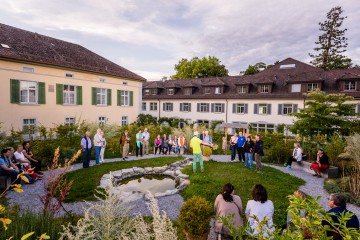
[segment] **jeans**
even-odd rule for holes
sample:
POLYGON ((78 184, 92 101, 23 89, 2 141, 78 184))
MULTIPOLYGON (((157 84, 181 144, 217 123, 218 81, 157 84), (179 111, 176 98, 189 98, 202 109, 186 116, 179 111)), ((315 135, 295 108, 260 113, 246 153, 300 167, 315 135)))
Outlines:
POLYGON ((239 155, 239 161, 245 160, 245 155, 244 148, 242 147, 237 147, 238 157, 239 155))
POLYGON ((235 146, 231 146, 231 160, 235 160, 237 147, 234 145, 235 146))
POLYGON ((252 169, 253 165, 253 153, 246 153, 245 151, 245 167, 248 167, 249 164, 249 168, 252 169))
POLYGON ((14 170, 9 171, 3 170, 1 171, 1 175, 6 176, 12 177, 11 178, 11 183, 20 183, 20 177, 18 180, 17 177, 19 173, 20 172, 18 172, 14 170), (16 181, 16 182, 13 181, 17 180, 16 181))
POLYGON ((161 146, 159 145, 155 145, 154 153, 155 155, 158 151, 159 149, 159 154, 161 154, 161 146))
POLYGON ((101 146, 95 146, 95 158, 96 164, 99 164, 100 156, 101 146))
POLYGON ((170 156, 170 154, 172 150, 172 145, 169 145, 168 148, 168 153, 170 156))
POLYGON ((143 155, 143 149, 142 145, 144 144, 140 143, 138 148, 138 144, 136 144, 136 157, 138 157, 139 153, 140 150, 140 154, 141 158, 143 155))
POLYGON ((88 168, 90 163, 91 149, 86 150, 86 149, 82 152, 83 158, 83 168, 88 168))
POLYGON ((199 154, 193 154, 193 171, 196 172, 196 162, 200 162, 200 168, 203 172, 204 168, 202 156, 202 153, 197 153, 199 154))

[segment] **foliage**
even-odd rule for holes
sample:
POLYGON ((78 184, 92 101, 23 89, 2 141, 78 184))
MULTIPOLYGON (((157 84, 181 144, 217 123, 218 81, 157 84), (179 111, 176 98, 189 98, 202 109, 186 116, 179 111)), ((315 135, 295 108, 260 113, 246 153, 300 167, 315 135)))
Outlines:
POLYGON ((175 69, 176 73, 170 77, 172 79, 179 79, 198 78, 213 77, 217 77, 228 76, 228 71, 218 58, 212 56, 207 57, 199 58, 198 57, 194 57, 190 60, 183 58, 175 65, 175 69))
POLYGON ((241 71, 240 74, 247 75, 252 75, 262 71, 266 69, 268 69, 272 67, 279 62, 277 61, 273 64, 266 65, 265 63, 261 62, 259 62, 253 65, 249 65, 247 69, 245 71, 241 71))
POLYGON ((189 175, 189 179, 191 183, 181 194, 185 200, 189 199, 194 196, 199 196, 204 198, 213 204, 218 194, 222 192, 222 187, 227 183, 231 182, 235 187, 236 194, 240 196, 243 203, 244 204, 251 199, 251 186, 257 184, 261 184, 265 186, 268 193, 269 199, 273 201, 276 210, 274 214, 274 222, 280 225, 286 224, 286 208, 288 207, 288 203, 284 199, 305 183, 302 179, 297 178, 270 167, 263 167, 263 174, 257 174, 254 170, 250 170, 243 167, 243 163, 237 162, 221 163, 219 162, 209 161, 204 163, 205 171, 202 173, 193 173, 192 166, 185 167, 182 171, 185 174, 189 175), (284 187, 284 183, 286 183, 286 187, 284 187))
POLYGON ((319 29, 322 33, 319 37, 318 41, 314 43, 318 46, 313 49, 318 53, 316 54, 308 54, 314 59, 310 62, 317 67, 325 69, 343 69, 350 68, 352 65, 351 60, 342 54, 346 51, 346 47, 348 46, 347 40, 348 40, 345 36, 346 29, 341 29, 343 22, 347 17, 342 17, 341 15, 343 12, 342 7, 338 6, 331 9, 327 14, 327 20, 319 23, 320 28, 319 29))
POLYGON ((266 161, 270 163, 274 163, 281 164, 287 161, 288 157, 291 156, 292 152, 293 146, 294 141, 289 140, 285 140, 285 137, 283 133, 273 133, 267 132, 262 138, 262 140, 264 144, 264 152, 266 161))
POLYGON ((211 148, 207 146, 203 146, 203 155, 208 157, 211 156, 212 152, 211 148))
POLYGON ((330 137, 330 141, 326 144, 325 150, 327 154, 329 157, 331 165, 338 167, 340 171, 345 167, 344 160, 338 157, 340 154, 344 152, 344 148, 346 147, 346 142, 341 138, 337 135, 334 135, 330 137))
POLYGON ((146 125, 155 124, 157 123, 157 118, 152 116, 153 115, 147 114, 139 114, 137 117, 136 124, 142 126, 146 125))
POLYGON ((297 117, 297 118, 290 130, 294 133, 298 133, 304 136, 309 136, 311 137, 319 133, 328 135, 332 135, 335 133, 346 136, 360 129, 360 120, 348 118, 348 116, 355 116, 356 114, 353 110, 354 104, 346 104, 345 102, 353 100, 355 98, 341 94, 327 94, 317 89, 307 94, 306 97, 314 99, 305 103, 306 107, 304 109, 300 109, 300 113, 293 113, 290 115, 297 117))
POLYGON ((180 210, 179 223, 183 230, 185 230, 189 235, 193 237, 197 237, 202 235, 210 230, 210 220, 212 215, 214 211, 212 205, 207 200, 203 198, 198 196, 194 196, 186 201, 180 210))
POLYGON ((175 118, 161 117, 160 119, 159 117, 158 124, 162 124, 162 123, 166 122, 172 127, 176 128, 178 127, 180 122, 187 122, 184 119, 180 118, 175 118))
POLYGON ((224 121, 222 120, 216 120, 211 122, 211 126, 210 127, 212 131, 214 131, 217 125, 224 123, 224 121))

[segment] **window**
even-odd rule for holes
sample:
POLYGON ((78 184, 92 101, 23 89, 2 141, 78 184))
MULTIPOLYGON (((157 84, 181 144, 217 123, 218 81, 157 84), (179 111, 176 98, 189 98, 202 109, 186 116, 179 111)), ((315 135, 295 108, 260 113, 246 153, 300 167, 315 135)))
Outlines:
POLYGON ((157 95, 157 89, 151 89, 151 94, 153 95, 157 95))
POLYGON ((76 123, 76 121, 75 117, 69 117, 65 118, 65 124, 68 125, 72 125, 76 123))
POLYGON ((311 83, 307 84, 307 91, 310 92, 316 90, 318 88, 318 84, 316 83, 311 83))
POLYGON ((216 87, 215 90, 215 94, 221 94, 221 87, 216 87))
POLYGON ((214 112, 216 113, 220 113, 224 112, 223 105, 224 104, 219 103, 215 103, 214 106, 214 112))
POLYGON ((210 126, 209 122, 210 124, 209 120, 197 120, 196 122, 201 125, 203 125, 209 127, 210 126))
POLYGON ((268 114, 268 105, 266 104, 258 104, 258 114, 268 114))
POLYGON ((247 86, 239 86, 238 89, 238 93, 242 94, 247 93, 247 86))
POLYGON ((190 95, 191 93, 191 88, 185 88, 184 91, 185 96, 186 95, 190 95))
POLYGON ((146 102, 143 102, 142 105, 142 111, 146 111, 146 102))
POLYGON ((105 125, 107 121, 107 118, 104 116, 99 116, 98 119, 98 124, 101 125, 105 125))
POLYGON ((295 112, 295 103, 294 105, 292 104, 280 104, 279 107, 280 109, 282 105, 282 110, 280 110, 281 115, 285 115, 289 114, 293 112, 295 112))
POLYGON ((209 104, 207 103, 198 103, 198 112, 209 112, 209 104))
POLYGON ((163 110, 166 111, 173 111, 173 103, 163 103, 163 110))
POLYGON ((274 132, 274 124, 262 123, 251 123, 251 125, 252 129, 258 133, 261 132, 274 132))
POLYGON ((174 89, 168 89, 167 92, 168 95, 173 95, 174 93, 174 89))
POLYGON ((96 89, 97 93, 97 97, 96 101, 97 105, 107 105, 107 101, 106 103, 107 97, 107 89, 102 88, 98 88, 96 89))
POLYGON ((36 128, 36 120, 35 118, 31 118, 29 119, 23 119, 23 133, 26 134, 35 134, 37 129, 36 128))
POLYGON ((260 85, 260 93, 269 93, 269 85, 260 85))
POLYGON ((291 84, 291 92, 295 93, 296 92, 301 92, 301 84, 291 84))
POLYGON ((21 103, 37 103, 37 84, 36 82, 26 81, 20 81, 20 87, 21 103))
POLYGON ((295 69, 296 68, 296 64, 282 64, 281 66, 280 64, 280 69, 295 69))
POLYGON ((180 111, 185 112, 191 112, 191 103, 180 103, 180 111))
POLYGON ((150 111, 157 111, 157 102, 150 102, 150 111))
POLYGON ((121 91, 121 100, 120 100, 122 104, 121 106, 129 106, 129 91, 121 91))
POLYGON ((233 113, 244 114, 248 113, 247 112, 247 104, 233 104, 233 113))
POLYGON ((121 125, 124 126, 128 125, 128 116, 122 116, 121 125))
POLYGON ((145 95, 149 95, 150 94, 150 90, 148 89, 145 90, 145 95))
POLYGON ((209 87, 205 87, 204 92, 206 94, 211 94, 211 88, 209 87))
POLYGON ((69 73, 65 73, 65 77, 69 78, 73 78, 74 76, 74 74, 69 73))
POLYGON ((72 105, 76 104, 76 87, 72 85, 63 85, 63 94, 64 102, 62 103, 72 105))
POLYGON ((23 72, 34 73, 34 68, 30 67, 23 67, 22 70, 23 72))
POLYGON ((344 86, 344 90, 347 91, 355 90, 356 88, 356 82, 354 81, 346 81, 344 86))

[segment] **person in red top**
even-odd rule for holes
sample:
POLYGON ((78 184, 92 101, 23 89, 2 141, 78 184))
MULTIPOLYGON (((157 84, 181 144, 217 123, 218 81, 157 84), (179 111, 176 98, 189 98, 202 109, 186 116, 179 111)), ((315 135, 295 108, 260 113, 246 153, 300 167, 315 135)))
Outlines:
POLYGON ((309 167, 314 170, 315 174, 313 176, 321 177, 321 172, 323 172, 328 169, 330 164, 329 163, 329 159, 327 155, 325 153, 323 149, 318 149, 317 156, 317 160, 309 167))

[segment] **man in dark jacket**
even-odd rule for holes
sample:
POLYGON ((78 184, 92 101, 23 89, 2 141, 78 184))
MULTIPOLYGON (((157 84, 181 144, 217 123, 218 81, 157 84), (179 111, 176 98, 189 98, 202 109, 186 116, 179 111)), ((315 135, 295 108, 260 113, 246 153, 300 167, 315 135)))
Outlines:
POLYGON ((256 142, 255 143, 254 150, 256 166, 256 170, 259 172, 261 172, 262 167, 261 158, 264 154, 263 151, 263 143, 261 139, 260 141, 260 136, 258 133, 255 138, 256 142))

